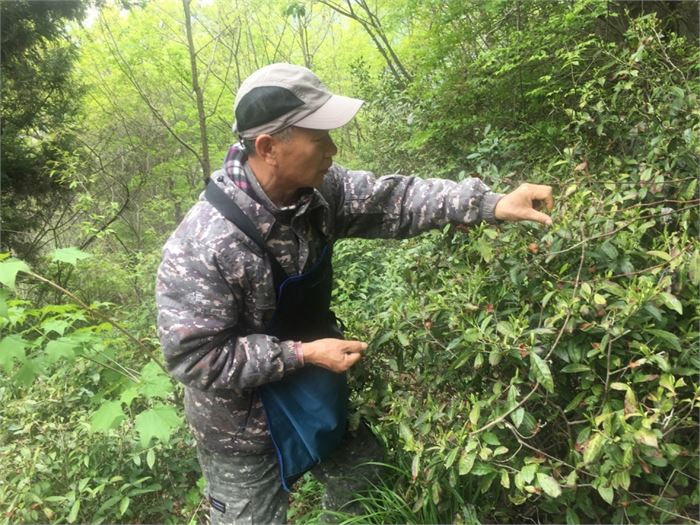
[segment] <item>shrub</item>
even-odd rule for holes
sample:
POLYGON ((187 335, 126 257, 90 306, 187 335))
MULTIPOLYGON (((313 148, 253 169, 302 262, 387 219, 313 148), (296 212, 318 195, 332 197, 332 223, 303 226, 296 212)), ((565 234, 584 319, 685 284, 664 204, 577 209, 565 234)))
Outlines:
MULTIPOLYGON (((559 153, 543 155, 533 128, 490 129, 472 145, 474 170, 502 189, 522 168, 512 154, 524 152, 531 181, 554 184, 556 193, 553 228, 525 225, 474 228, 466 235, 452 228, 414 240, 378 245, 371 241, 349 241, 337 249, 338 310, 354 337, 371 341, 367 359, 355 375, 359 414, 372 420, 390 447, 392 462, 410 466, 410 474, 397 477, 395 494, 410 496, 411 521, 422 522, 429 507, 431 519, 449 523, 464 504, 486 522, 601 523, 697 521, 698 406, 698 287, 700 279, 697 178, 698 158, 697 50, 681 39, 661 33, 653 15, 633 20, 621 45, 592 36, 575 47, 576 61, 563 52, 550 57, 552 70, 566 67, 577 82, 565 89, 561 78, 555 86, 545 77, 535 89, 552 109, 551 121, 558 126, 559 153)), ((376 491, 374 509, 393 503, 376 491)))

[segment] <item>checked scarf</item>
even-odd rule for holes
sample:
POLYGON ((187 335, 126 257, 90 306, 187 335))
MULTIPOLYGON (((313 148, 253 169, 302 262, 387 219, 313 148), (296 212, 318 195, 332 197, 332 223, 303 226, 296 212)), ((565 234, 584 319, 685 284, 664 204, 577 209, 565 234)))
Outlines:
POLYGON ((223 167, 225 172, 238 188, 239 188, 252 198, 258 200, 253 189, 247 179, 244 165, 247 160, 248 155, 243 145, 239 142, 233 144, 229 149, 226 156, 223 167))

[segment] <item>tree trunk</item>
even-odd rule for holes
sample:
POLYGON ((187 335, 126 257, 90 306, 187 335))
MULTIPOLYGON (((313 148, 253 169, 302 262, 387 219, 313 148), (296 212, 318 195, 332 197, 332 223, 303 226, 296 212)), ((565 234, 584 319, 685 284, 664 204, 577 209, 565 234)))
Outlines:
POLYGON ((206 116, 204 105, 204 100, 202 90, 199 84, 197 66, 197 58, 193 40, 191 23, 190 0, 182 0, 185 17, 185 25, 191 68, 191 81, 193 90, 195 94, 198 114, 202 154, 200 158, 200 162, 203 173, 203 178, 206 182, 211 174, 208 146, 208 138, 206 116))

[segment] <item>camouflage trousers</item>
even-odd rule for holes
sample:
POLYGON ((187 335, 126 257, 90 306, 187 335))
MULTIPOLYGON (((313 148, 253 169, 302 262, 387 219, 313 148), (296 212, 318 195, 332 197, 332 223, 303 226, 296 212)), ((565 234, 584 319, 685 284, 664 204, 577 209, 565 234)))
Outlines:
MULTIPOLYGON (((288 494, 281 487, 277 461, 274 454, 239 456, 218 454, 198 446, 199 461, 207 486, 207 495, 210 505, 210 525, 287 523, 288 494)), ((362 513, 361 505, 353 501, 356 494, 366 490, 373 483, 377 483, 381 475, 381 467, 367 463, 384 461, 384 451, 377 439, 365 425, 361 425, 357 430, 348 432, 341 447, 327 460, 313 469, 311 474, 324 485, 323 509, 327 511, 339 511, 358 515, 362 513)), ((323 522, 333 523, 332 512, 321 517, 323 522)))

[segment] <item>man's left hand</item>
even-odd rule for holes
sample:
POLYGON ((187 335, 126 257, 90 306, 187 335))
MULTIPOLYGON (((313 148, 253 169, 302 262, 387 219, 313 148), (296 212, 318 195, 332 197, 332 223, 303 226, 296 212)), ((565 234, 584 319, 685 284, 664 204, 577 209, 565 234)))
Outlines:
POLYGON ((524 183, 516 189, 502 198, 497 204, 494 210, 494 215, 496 219, 504 221, 517 221, 526 220, 535 221, 547 225, 552 225, 552 220, 550 216, 537 210, 544 204, 547 210, 551 210, 553 207, 552 186, 524 183))

